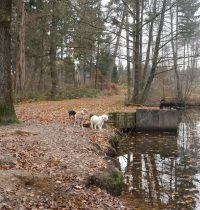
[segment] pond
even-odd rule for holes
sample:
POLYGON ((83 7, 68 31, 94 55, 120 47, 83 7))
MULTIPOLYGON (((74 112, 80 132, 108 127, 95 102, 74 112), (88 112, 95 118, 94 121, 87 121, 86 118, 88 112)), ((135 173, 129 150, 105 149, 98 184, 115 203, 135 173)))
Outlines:
POLYGON ((200 210, 200 111, 190 110, 181 114, 178 130, 176 134, 164 133, 135 133, 128 137, 121 140, 118 147, 119 155, 117 159, 119 164, 120 169, 123 173, 125 183, 122 197, 131 209, 135 209, 152 210, 159 209, 190 210, 200 210))

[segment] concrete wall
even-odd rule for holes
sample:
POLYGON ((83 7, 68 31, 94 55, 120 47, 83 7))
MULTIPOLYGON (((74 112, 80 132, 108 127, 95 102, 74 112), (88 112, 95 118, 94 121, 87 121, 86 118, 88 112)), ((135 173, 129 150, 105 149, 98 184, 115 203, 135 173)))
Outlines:
POLYGON ((109 116, 109 123, 120 129, 135 129, 139 131, 176 131, 177 129, 179 117, 179 112, 176 110, 155 110, 143 109, 139 109, 135 112, 131 113, 121 112, 117 113, 110 113, 109 116))
POLYGON ((144 130, 149 131, 147 130, 158 131, 176 131, 178 126, 179 114, 180 113, 176 110, 152 110, 142 109, 138 109, 136 112, 136 130, 144 130))
POLYGON ((118 112, 120 113, 114 112, 116 113, 110 113, 109 116, 109 123, 120 129, 135 129, 136 125, 135 122, 136 124, 136 113, 134 112, 130 113, 124 112, 118 112))

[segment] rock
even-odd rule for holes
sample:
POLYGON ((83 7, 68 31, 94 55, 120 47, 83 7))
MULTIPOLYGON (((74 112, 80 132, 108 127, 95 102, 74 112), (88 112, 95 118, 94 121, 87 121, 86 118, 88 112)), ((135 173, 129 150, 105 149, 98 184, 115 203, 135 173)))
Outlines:
POLYGON ((15 158, 9 155, 4 155, 6 156, 0 156, 0 166, 7 165, 11 166, 15 166, 17 162, 15 158))

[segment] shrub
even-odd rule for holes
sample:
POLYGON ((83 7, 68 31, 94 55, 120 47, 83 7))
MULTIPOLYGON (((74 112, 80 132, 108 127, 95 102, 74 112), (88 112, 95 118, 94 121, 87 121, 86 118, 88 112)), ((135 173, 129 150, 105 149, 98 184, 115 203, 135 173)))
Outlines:
POLYGON ((82 88, 78 89, 68 89, 62 92, 58 95, 58 98, 63 99, 76 99, 86 97, 92 98, 96 97, 100 94, 100 90, 99 89, 87 88, 82 88))
POLYGON ((113 135, 109 141, 112 147, 117 148, 118 145, 120 140, 120 136, 118 135, 114 135, 114 137, 113 135))
POLYGON ((104 87, 104 91, 103 91, 105 95, 118 95, 119 93, 119 89, 117 85, 113 83, 110 84, 105 86, 104 87))
POLYGON ((88 179, 87 184, 88 187, 92 185, 95 185, 103 189, 106 189, 106 191, 115 196, 119 196, 121 194, 123 185, 123 176, 121 172, 117 169, 113 167, 110 168, 110 169, 103 174, 90 176, 88 179))
POLYGON ((47 99, 47 95, 46 97, 45 94, 42 94, 38 92, 23 92, 19 93, 15 93, 14 95, 14 98, 15 102, 19 103, 18 102, 26 101, 30 101, 43 100, 47 99))

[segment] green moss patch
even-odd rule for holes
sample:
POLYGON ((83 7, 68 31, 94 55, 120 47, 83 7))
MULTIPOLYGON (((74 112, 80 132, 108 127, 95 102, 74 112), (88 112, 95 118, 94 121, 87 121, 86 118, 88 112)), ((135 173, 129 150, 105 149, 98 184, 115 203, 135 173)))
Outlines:
POLYGON ((17 119, 14 109, 6 106, 0 106, 0 125, 3 125, 15 123, 19 123, 18 119, 17 119))
POLYGON ((99 187, 103 189, 106 189, 107 192, 115 196, 119 196, 121 194, 123 185, 123 176, 121 172, 117 169, 113 167, 112 166, 109 170, 102 174, 90 176, 87 181, 87 182, 86 186, 88 187, 92 185, 98 186, 99 187))

